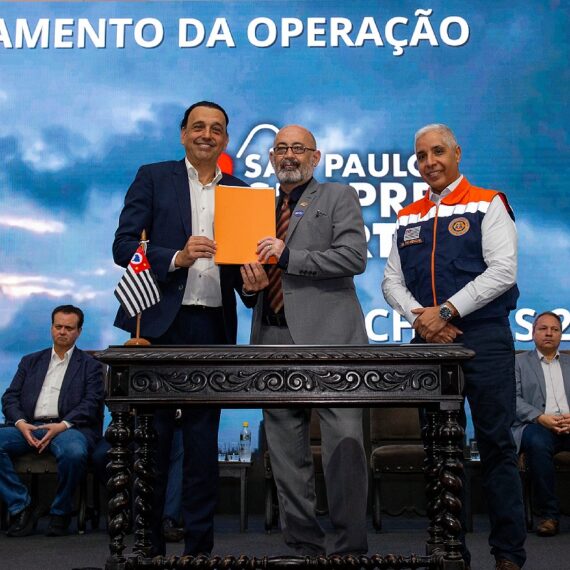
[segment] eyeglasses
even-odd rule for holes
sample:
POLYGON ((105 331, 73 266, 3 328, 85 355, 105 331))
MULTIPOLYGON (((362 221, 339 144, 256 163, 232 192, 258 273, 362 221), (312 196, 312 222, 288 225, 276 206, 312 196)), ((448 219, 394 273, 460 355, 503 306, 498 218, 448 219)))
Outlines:
POLYGON ((303 154, 307 151, 314 151, 317 149, 307 147, 301 144, 294 144, 292 145, 281 145, 277 146, 272 149, 275 155, 279 155, 280 156, 285 155, 290 148, 294 154, 303 154))

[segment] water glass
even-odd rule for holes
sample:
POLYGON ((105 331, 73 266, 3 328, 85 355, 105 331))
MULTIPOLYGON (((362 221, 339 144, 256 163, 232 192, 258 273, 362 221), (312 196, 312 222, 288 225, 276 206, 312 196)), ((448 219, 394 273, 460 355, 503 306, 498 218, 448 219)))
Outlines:
POLYGON ((218 460, 219 462, 223 462, 227 460, 227 445, 224 443, 219 443, 218 446, 218 460))
POLYGON ((480 461, 480 453, 479 453, 477 441, 475 439, 471 439, 470 442, 470 451, 471 461, 480 461))
POLYGON ((229 447, 227 455, 227 460, 231 462, 239 462, 240 458, 239 453, 239 446, 238 442, 231 442, 229 446, 229 447))

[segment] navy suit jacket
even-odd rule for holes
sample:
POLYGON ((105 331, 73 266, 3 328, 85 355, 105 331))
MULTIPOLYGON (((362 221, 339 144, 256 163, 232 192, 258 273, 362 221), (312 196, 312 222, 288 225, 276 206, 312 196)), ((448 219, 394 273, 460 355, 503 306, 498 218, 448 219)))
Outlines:
MULTIPOLYGON (((162 294, 162 301, 143 312, 141 319, 141 334, 151 338, 160 336, 166 332, 174 320, 181 306, 187 281, 188 269, 180 268, 173 272, 168 271, 172 259, 176 251, 183 249, 192 232, 189 182, 185 160, 156 163, 142 166, 139 170, 127 193, 113 244, 113 256, 115 263, 123 267, 127 266, 138 246, 142 230, 145 229, 149 240, 147 254, 152 270, 156 277, 162 294)), ((236 343, 237 327, 236 303, 234 290, 241 294, 242 282, 239 266, 221 265, 220 276, 226 338, 228 343, 236 343)), ((131 318, 120 306, 114 325, 134 334, 137 318, 131 318)), ((247 186, 240 179, 224 173, 219 184, 234 186, 247 186)), ((245 305, 251 307, 255 303, 256 297, 242 297, 245 305)))
MULTIPOLYGON (((89 447, 92 448, 97 440, 102 435, 104 394, 103 371, 101 363, 76 347, 73 352, 62 384, 58 404, 59 419, 68 421, 87 438, 89 447)), ((21 418, 31 423, 34 419, 35 408, 49 365, 52 349, 50 348, 23 357, 19 364, 18 369, 10 385, 2 397, 2 409, 8 423, 13 424, 21 418)))

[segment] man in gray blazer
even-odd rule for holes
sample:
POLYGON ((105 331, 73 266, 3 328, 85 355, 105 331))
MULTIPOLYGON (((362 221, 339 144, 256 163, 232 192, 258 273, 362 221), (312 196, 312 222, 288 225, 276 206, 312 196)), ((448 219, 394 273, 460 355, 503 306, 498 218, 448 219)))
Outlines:
POLYGON ((560 316, 552 312, 545 312, 537 316, 533 325, 533 339, 537 349, 516 356, 516 420, 513 426, 513 433, 518 449, 525 452, 534 490, 535 506, 541 519, 537 527, 537 536, 552 536, 558 533, 560 512, 558 498, 555 491, 555 471, 553 457, 559 451, 570 451, 570 356, 559 353, 558 349, 561 341, 562 329, 560 316))
MULTIPOLYGON (((364 226, 357 194, 350 186, 333 183, 320 183, 312 177, 321 156, 312 133, 300 126, 286 126, 277 133, 270 158, 280 184, 276 238, 268 237, 260 240, 258 253, 263 264, 273 255, 278 261, 277 266, 268 270, 269 286, 260 294, 254 311, 251 338, 252 344, 311 345, 364 344, 368 342, 362 310, 356 295, 353 277, 365 270, 367 254, 364 226)), ((340 553, 365 553, 367 549, 366 518, 367 484, 367 466, 362 437, 362 411, 358 409, 319 409, 323 460, 330 519, 334 530, 329 546, 325 548, 325 535, 315 515, 314 467, 309 439, 310 409, 264 409, 265 429, 279 498, 281 526, 286 543, 301 554, 340 553)))

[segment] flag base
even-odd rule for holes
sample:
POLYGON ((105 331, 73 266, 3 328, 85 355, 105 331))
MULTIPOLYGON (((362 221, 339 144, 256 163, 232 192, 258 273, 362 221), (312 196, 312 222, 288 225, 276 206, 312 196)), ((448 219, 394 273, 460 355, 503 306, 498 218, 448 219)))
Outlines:
POLYGON ((138 337, 136 337, 130 339, 123 344, 126 346, 150 346, 151 342, 146 339, 138 337))

